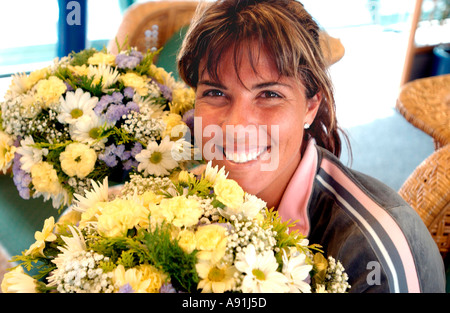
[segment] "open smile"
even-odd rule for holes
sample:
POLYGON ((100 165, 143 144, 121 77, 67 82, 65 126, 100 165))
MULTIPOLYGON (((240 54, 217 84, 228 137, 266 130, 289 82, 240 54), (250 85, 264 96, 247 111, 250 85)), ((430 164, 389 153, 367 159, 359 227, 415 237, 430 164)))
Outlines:
POLYGON ((242 164, 257 160, 259 158, 265 153, 270 151, 270 146, 261 147, 249 149, 231 149, 231 151, 229 151, 225 148, 221 147, 217 147, 222 150, 223 154, 228 161, 239 164, 242 164))

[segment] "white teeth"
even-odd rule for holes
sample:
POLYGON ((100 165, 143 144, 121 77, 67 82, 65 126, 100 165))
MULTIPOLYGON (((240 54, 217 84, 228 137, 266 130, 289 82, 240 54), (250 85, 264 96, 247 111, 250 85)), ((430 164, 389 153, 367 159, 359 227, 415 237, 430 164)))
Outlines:
POLYGON ((234 152, 236 153, 230 153, 230 155, 227 155, 227 159, 228 159, 236 163, 245 163, 254 160, 256 160, 265 150, 266 152, 266 148, 262 148, 257 152, 255 151, 247 153, 240 153, 234 152))

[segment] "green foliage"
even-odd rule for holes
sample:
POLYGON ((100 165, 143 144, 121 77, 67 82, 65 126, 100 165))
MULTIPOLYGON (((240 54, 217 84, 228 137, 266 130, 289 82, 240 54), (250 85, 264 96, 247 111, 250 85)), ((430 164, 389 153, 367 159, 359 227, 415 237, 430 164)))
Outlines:
POLYGON ((158 226, 152 231, 148 232, 145 236, 145 242, 147 246, 151 263, 156 267, 161 269, 170 276, 172 285, 178 290, 190 292, 196 292, 199 278, 195 268, 196 260, 195 252, 188 254, 181 249, 176 240, 172 240, 169 226, 164 224, 158 226))
POLYGON ((143 75, 144 75, 148 74, 151 68, 151 65, 153 65, 153 60, 156 55, 159 54, 162 49, 161 47, 160 49, 154 52, 147 51, 147 53, 145 54, 143 59, 141 63, 137 66, 135 70, 138 74, 143 75))
POLYGON ((92 49, 87 49, 77 53, 73 52, 68 56, 72 58, 70 64, 74 66, 81 66, 88 63, 88 59, 92 56, 97 52, 99 52, 94 48, 90 48, 92 49))

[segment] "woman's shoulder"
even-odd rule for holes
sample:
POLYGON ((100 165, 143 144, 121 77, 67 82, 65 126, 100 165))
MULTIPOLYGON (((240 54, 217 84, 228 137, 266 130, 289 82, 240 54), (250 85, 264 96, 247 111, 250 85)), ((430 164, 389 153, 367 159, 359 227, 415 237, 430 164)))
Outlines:
MULTIPOLYGON (((363 256, 377 256, 377 261, 383 268, 388 269, 386 278, 392 290, 415 291, 424 290, 424 285, 435 286, 438 291, 442 286, 442 259, 435 243, 420 217, 400 196, 396 191, 374 178, 344 166, 339 160, 326 150, 318 147, 319 162, 315 185, 316 195, 321 194, 321 199, 328 198, 328 207, 324 210, 334 210, 327 213, 330 218, 329 222, 321 224, 329 228, 345 226, 354 230, 346 230, 347 234, 351 233, 362 240, 366 241, 366 245, 361 241, 358 246, 363 256), (433 277, 434 282, 429 281, 429 277, 433 277), (363 251, 370 249, 370 253, 363 251)), ((322 209, 313 201, 309 212, 314 216, 322 215, 322 209)), ((331 250, 350 246, 343 243, 345 238, 333 241, 337 245, 331 250)), ((321 229, 317 232, 326 232, 330 230, 321 229)), ((331 231, 336 234, 340 233, 331 231)))

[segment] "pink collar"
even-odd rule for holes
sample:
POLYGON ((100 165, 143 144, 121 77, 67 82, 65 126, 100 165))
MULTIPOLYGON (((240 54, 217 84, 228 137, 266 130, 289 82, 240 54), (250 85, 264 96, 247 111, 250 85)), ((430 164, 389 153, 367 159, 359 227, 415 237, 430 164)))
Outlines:
POLYGON ((295 226, 290 229, 292 230, 297 230, 305 236, 308 236, 310 227, 308 213, 308 203, 312 190, 313 183, 316 173, 318 158, 317 151, 315 147, 315 140, 311 139, 308 143, 307 147, 303 156, 281 199, 278 211, 283 221, 289 221, 293 222, 298 220, 295 226))

